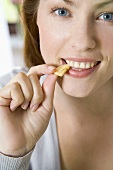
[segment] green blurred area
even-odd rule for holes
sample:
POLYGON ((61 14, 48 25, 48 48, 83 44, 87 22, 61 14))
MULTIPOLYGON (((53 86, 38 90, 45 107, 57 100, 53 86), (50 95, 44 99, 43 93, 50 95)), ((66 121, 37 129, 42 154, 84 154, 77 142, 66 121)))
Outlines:
POLYGON ((10 1, 12 0, 3 0, 5 13, 5 16, 8 23, 18 23, 19 19, 19 14, 17 5, 14 4, 10 1))

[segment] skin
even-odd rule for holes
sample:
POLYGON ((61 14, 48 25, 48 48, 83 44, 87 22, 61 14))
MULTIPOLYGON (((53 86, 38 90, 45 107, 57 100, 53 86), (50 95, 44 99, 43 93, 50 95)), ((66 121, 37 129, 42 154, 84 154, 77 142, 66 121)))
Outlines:
POLYGON ((53 102, 54 90, 57 77, 57 76, 53 75, 54 69, 56 67, 45 65, 40 65, 42 66, 38 66, 31 68, 27 74, 21 73, 17 74, 4 88, 0 90, 0 133, 1 137, 0 144, 0 152, 6 155, 13 157, 17 157, 22 156, 29 152, 35 145, 45 131, 49 122, 50 117, 51 117, 53 102), (40 85, 39 80, 40 76, 44 75, 44 73, 48 75, 44 82, 42 86, 40 85))
MULTIPOLYGON (((112 44, 113 42, 113 21, 111 24, 106 22, 105 24, 103 20, 95 19, 102 13, 109 9, 109 12, 112 8, 113 4, 109 4, 106 8, 98 10, 93 7, 99 2, 93 0, 91 1, 89 0, 77 2, 77 9, 75 5, 76 1, 73 0, 74 6, 67 5, 61 0, 54 0, 56 1, 48 0, 47 1, 41 0, 40 4, 38 9, 37 24, 39 28, 41 52, 44 59, 47 63, 51 64, 60 65, 61 61, 61 58, 72 57, 72 58, 77 57, 81 58, 86 57, 92 58, 98 60, 96 61, 101 61, 101 65, 96 73, 84 79, 73 79, 68 76, 64 76, 63 81, 59 79, 60 87, 61 85, 64 91, 71 96, 78 97, 84 97, 89 95, 108 81, 112 77, 113 73, 113 56, 112 44), (51 9, 57 6, 60 8, 64 7, 71 11, 72 17, 66 16, 68 17, 60 17, 54 13, 51 13, 51 9), (70 84, 72 84, 71 89, 70 84), (109 45, 105 45, 109 43, 109 45)), ((102 2, 104 1, 99 1, 102 2)))
POLYGON ((97 1, 93 0, 77 1, 73 0, 73 7, 61 0, 48 0, 46 1, 42 0, 39 5, 37 17, 37 24, 39 29, 41 49, 42 54, 46 63, 54 65, 61 65, 61 58, 72 57, 70 58, 79 57, 87 57, 95 59, 102 62, 101 63, 97 71, 92 73, 91 75, 85 78, 73 78, 65 74, 62 78, 58 78, 55 91, 54 106, 56 115, 58 135, 59 137, 59 142, 62 170, 84 170, 100 170, 113 169, 113 131, 112 133, 113 125, 113 107, 112 103, 113 95, 112 90, 113 92, 113 50, 112 46, 113 42, 113 21, 104 21, 102 13, 108 11, 113 11, 113 2, 99 9, 94 6, 100 2, 101 4, 104 0, 97 1), (65 7, 69 13, 71 11, 72 18, 68 15, 64 17, 58 15, 58 8, 62 8, 65 7), (51 14, 51 9, 57 7, 58 7, 56 11, 51 14), (60 100, 60 107, 59 108, 59 102, 60 100))
POLYGON ((27 75, 23 73, 17 74, 4 88, 0 90, 0 134, 1 138, 0 143, 0 151, 4 154, 15 157, 22 156, 29 152, 35 145, 46 129, 53 109, 52 104, 54 104, 56 119, 62 170, 113 170, 113 109, 113 86, 112 82, 113 70, 113 50, 112 46, 113 42, 113 22, 104 21, 101 17, 103 12, 108 11, 112 12, 113 6, 113 2, 103 8, 98 9, 94 6, 98 3, 104 1, 90 0, 78 1, 72 0, 73 4, 72 6, 60 0, 41 0, 39 6, 37 13, 37 25, 39 29, 41 54, 47 64, 31 68, 27 75), (58 78, 53 74, 55 66, 60 65, 62 57, 89 57, 101 61, 98 70, 94 72, 85 78, 74 78, 66 74, 62 78, 58 78), (64 7, 71 12, 71 16, 64 17, 58 16, 56 11, 51 13, 52 8, 56 7, 60 8, 64 7), (39 81, 39 78, 44 74, 48 75, 41 88, 39 81), (51 69, 50 69, 49 65, 53 65, 51 69), (59 108, 59 102, 60 100, 60 107, 59 108))

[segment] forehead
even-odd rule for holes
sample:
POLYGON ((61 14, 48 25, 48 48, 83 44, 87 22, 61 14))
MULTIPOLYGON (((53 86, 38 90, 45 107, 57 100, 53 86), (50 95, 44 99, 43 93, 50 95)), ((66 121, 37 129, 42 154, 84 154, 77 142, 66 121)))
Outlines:
POLYGON ((77 7, 79 3, 80 6, 80 4, 85 3, 91 4, 98 8, 104 7, 104 6, 109 4, 112 3, 113 3, 113 0, 43 0, 44 2, 57 3, 63 2, 67 4, 72 5, 72 6, 76 4, 77 7))
POLYGON ((110 2, 108 3, 113 2, 113 0, 44 0, 44 2, 48 2, 49 1, 54 2, 52 1, 56 2, 60 2, 71 3, 79 3, 87 1, 85 2, 89 1, 88 2, 100 3, 107 2, 105 3, 110 2))

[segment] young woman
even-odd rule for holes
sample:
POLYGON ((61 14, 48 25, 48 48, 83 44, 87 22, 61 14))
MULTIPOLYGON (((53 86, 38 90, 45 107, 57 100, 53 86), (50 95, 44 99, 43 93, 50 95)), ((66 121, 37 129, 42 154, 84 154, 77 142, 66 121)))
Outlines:
POLYGON ((5 85, 0 91, 0 165, 2 170, 24 170, 28 169, 30 160, 30 168, 33 170, 113 170, 113 0, 39 0, 24 0, 22 11, 23 24, 25 28, 25 57, 26 65, 31 69, 26 73, 20 72, 5 85), (58 77, 54 75, 55 67, 67 63, 71 66, 68 72, 62 77, 58 77), (43 77, 42 83, 39 82, 41 77, 43 77))

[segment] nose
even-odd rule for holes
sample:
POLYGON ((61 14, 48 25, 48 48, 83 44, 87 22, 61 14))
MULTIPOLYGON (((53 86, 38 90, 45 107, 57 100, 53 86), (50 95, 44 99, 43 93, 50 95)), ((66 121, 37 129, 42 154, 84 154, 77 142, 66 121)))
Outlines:
POLYGON ((71 30, 71 37, 70 42, 71 40, 71 46, 75 49, 80 52, 90 50, 95 48, 96 44, 96 40, 94 35, 95 33, 93 26, 88 23, 89 22, 81 21, 82 22, 75 23, 75 26, 74 24, 71 30))

